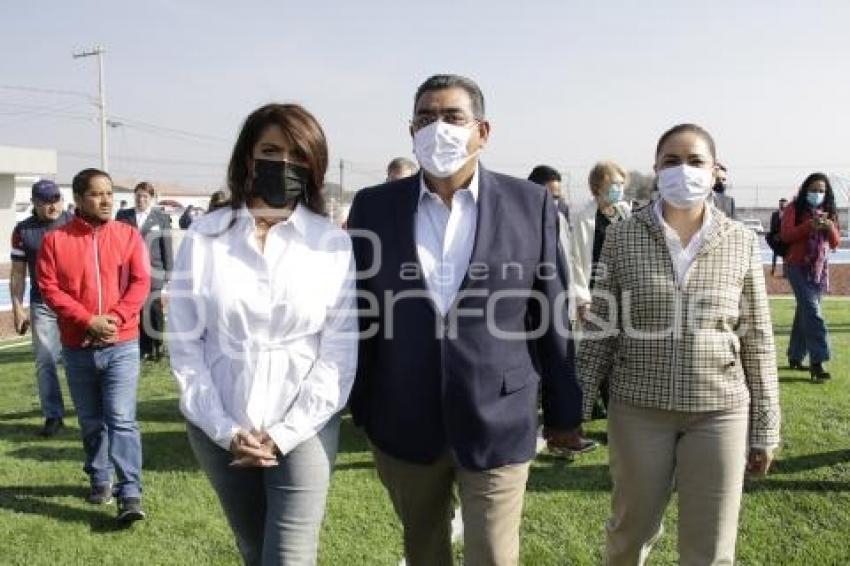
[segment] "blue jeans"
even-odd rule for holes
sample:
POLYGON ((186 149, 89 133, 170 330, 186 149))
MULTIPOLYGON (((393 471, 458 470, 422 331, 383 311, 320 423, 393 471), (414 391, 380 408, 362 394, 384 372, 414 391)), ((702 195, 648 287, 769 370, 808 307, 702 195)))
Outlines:
POLYGON ((787 354, 790 361, 803 361, 807 353, 812 365, 830 360, 830 349, 828 339, 828 330, 820 307, 821 292, 807 279, 805 267, 797 265, 788 265, 786 269, 788 280, 793 290, 796 300, 796 307, 787 354))
POLYGON ((139 372, 139 347, 136 339, 101 348, 64 348, 63 352, 70 391, 76 409, 81 430, 85 454, 84 470, 89 476, 92 487, 111 484, 113 467, 119 480, 114 489, 118 498, 140 497, 142 457, 141 439, 136 417, 136 403, 139 372))
POLYGON ((61 348, 56 314, 45 303, 32 303, 30 307, 30 316, 32 324, 32 344, 35 355, 35 362, 37 382, 40 402, 42 413, 45 418, 62 418, 64 413, 63 399, 57 369, 57 364, 61 355, 61 348))
POLYGON ((218 496, 245 564, 266 566, 282 564, 289 566, 314 565, 316 561, 319 535, 331 473, 337 452, 340 420, 338 414, 315 436, 303 442, 285 456, 278 456, 278 465, 270 468, 236 468, 229 465, 233 458, 232 454, 216 444, 199 428, 187 422, 187 431, 190 444, 201 467, 205 472, 218 496))

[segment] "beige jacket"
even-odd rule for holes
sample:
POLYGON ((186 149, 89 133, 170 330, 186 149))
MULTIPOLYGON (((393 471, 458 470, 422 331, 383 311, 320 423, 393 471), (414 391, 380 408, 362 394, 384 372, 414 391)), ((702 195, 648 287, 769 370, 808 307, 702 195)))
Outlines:
POLYGON ((665 237, 651 205, 636 212, 634 216, 609 228, 599 263, 608 267, 595 284, 592 305, 578 353, 578 372, 584 393, 584 416, 589 419, 601 379, 610 377, 610 398, 636 406, 687 412, 724 410, 750 405, 750 443, 754 446, 775 446, 779 443, 780 413, 774 338, 756 234, 719 213, 713 215, 702 247, 697 254, 684 285, 676 285, 665 237))

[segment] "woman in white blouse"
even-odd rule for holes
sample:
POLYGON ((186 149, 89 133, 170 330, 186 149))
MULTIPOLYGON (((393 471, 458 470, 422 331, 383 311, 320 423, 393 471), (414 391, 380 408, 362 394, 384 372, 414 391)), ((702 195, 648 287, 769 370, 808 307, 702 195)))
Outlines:
POLYGON ((349 236, 326 219, 321 192, 329 156, 324 133, 314 117, 298 105, 269 104, 254 111, 245 121, 234 148, 228 171, 231 204, 194 221, 179 251, 170 290, 169 343, 172 371, 181 389, 180 408, 186 418, 190 445, 217 493, 246 564, 314 564, 330 475, 337 451, 340 411, 345 405, 354 379, 357 357, 357 325, 354 289, 354 270, 349 236))

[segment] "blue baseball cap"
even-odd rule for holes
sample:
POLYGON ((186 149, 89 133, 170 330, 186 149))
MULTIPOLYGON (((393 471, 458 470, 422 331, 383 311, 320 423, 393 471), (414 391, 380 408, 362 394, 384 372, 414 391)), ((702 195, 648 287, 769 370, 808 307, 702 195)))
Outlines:
POLYGON ((54 181, 47 179, 41 179, 32 185, 32 199, 44 202, 54 202, 62 198, 58 185, 54 181))

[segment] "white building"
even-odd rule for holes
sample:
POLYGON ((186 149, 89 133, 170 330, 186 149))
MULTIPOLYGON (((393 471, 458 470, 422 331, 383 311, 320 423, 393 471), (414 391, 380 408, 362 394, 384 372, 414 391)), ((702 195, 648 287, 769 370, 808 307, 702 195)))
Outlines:
MULTIPOLYGON (((57 171, 57 154, 56 150, 4 146, 0 146, 0 263, 9 263, 11 234, 16 222, 16 203, 20 203, 17 193, 18 187, 28 183, 29 188, 38 178, 54 178, 57 171)), ((24 202, 30 201, 28 195, 24 202)))

